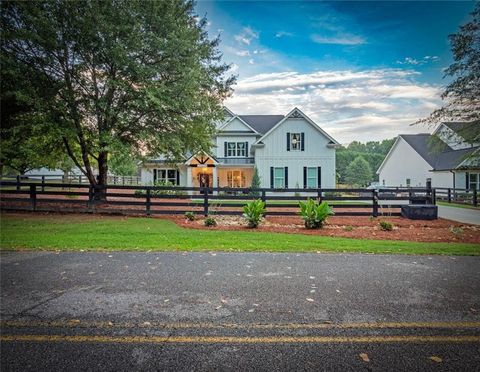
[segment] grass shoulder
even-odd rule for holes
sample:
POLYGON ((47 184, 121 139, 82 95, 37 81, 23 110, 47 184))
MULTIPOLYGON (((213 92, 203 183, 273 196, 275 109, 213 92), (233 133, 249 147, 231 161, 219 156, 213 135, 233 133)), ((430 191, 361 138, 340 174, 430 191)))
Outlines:
POLYGON ((203 230, 182 228, 171 221, 153 218, 84 216, 74 219, 69 216, 58 217, 41 215, 12 215, 2 214, 0 247, 4 250, 26 249, 31 250, 87 250, 92 251, 117 250, 140 251, 152 250, 163 251, 238 251, 251 252, 255 251, 270 252, 345 252, 399 254, 480 255, 480 247, 474 244, 460 243, 433 243, 372 240, 270 232, 203 230))

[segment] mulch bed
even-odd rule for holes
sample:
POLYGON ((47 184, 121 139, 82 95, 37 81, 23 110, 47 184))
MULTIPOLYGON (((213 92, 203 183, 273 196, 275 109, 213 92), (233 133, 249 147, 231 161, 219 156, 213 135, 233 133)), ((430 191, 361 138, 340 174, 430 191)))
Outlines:
MULTIPOLYGON (((459 242, 480 244, 480 226, 469 225, 443 219, 428 221, 411 220, 400 217, 381 217, 374 219, 367 217, 330 217, 327 223, 322 229, 312 230, 306 230, 300 217, 289 217, 271 216, 266 218, 260 226, 252 231, 274 232, 354 238, 360 239, 393 240, 428 242, 459 242), (394 231, 383 231, 378 227, 381 220, 394 223, 394 231)), ((234 216, 220 216, 215 216, 218 225, 212 228, 204 226, 202 218, 195 221, 188 221, 182 216, 172 216, 167 219, 175 221, 179 226, 196 229, 251 231, 246 225, 244 220, 240 217, 234 216)))

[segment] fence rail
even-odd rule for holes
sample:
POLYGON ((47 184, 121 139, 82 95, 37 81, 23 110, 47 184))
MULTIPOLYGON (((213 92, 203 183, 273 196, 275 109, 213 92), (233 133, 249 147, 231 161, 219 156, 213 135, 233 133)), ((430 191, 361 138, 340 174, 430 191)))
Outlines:
MULTIPOLYGON (((31 175, 5 175, 1 177, 2 181, 12 181, 19 185, 26 182, 33 182, 40 183, 44 189, 52 183, 75 184, 89 184, 88 178, 84 175, 65 174, 31 175)), ((125 176, 107 175, 107 184, 112 185, 141 185, 141 178, 137 176, 125 176)))
POLYGON ((472 205, 478 208, 478 191, 475 189, 470 189, 448 188, 436 188, 436 196, 437 200, 446 202, 450 203, 465 204, 472 205))
POLYGON ((299 209, 298 202, 311 198, 327 202, 338 216, 399 216, 401 206, 409 202, 428 204, 435 204, 435 190, 423 188, 405 188, 372 190, 366 189, 312 189, 228 188, 224 187, 210 188, 166 186, 109 185, 101 187, 78 183, 55 183, 41 184, 34 182, 0 181, 1 200, 1 209, 8 210, 57 211, 69 211, 97 213, 143 214, 147 215, 162 214, 183 214, 188 211, 207 216, 212 214, 231 215, 238 215, 242 213, 242 208, 249 200, 260 199, 265 201, 268 215, 292 216, 298 214, 299 209))

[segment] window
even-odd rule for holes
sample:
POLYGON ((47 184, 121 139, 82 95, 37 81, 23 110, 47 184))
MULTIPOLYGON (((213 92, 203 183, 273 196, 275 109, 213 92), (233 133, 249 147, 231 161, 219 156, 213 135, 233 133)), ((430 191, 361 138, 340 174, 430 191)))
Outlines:
POLYGON ((290 149, 293 151, 300 151, 301 149, 301 134, 299 133, 290 133, 290 149))
POLYGON ((178 170, 174 169, 154 169, 154 183, 157 182, 168 182, 174 185, 178 185, 177 180, 177 176, 178 170))
POLYGON ((228 157, 246 157, 247 155, 247 142, 226 142, 226 151, 225 156, 228 157))
POLYGON ((234 142, 228 142, 227 145, 227 157, 232 157, 236 156, 236 143, 234 142))
POLYGON ((246 157, 246 146, 245 142, 237 142, 237 156, 240 157, 246 157))
POLYGON ((411 179, 407 178, 406 181, 406 186, 409 187, 411 186, 411 179))
POLYGON ((382 185, 385 186, 385 179, 382 180, 382 185))
POLYGON ((307 188, 317 188, 318 186, 317 175, 318 177, 318 171, 316 167, 308 167, 307 170, 307 188))
POLYGON ((227 171, 227 181, 228 187, 238 188, 245 187, 245 173, 242 171, 236 170, 232 170, 234 171, 227 171))
POLYGON ((470 173, 469 176, 469 181, 468 188, 471 190, 479 189, 480 179, 480 174, 474 173, 470 173))
POLYGON ((283 167, 279 168, 274 168, 274 188, 284 188, 285 186, 285 171, 283 167))

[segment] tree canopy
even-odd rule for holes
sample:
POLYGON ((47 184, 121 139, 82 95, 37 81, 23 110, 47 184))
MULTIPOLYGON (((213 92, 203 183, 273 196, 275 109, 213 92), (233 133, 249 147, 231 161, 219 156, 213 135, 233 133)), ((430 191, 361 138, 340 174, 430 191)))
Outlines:
MULTIPOLYGON (((440 108, 434 111, 426 118, 420 120, 416 123, 438 124, 443 121, 457 121, 476 122, 476 125, 480 125, 480 2, 476 2, 470 21, 460 27, 459 32, 449 35, 449 38, 454 61, 445 71, 444 79, 449 77, 450 81, 446 86, 442 94, 444 105, 440 108)), ((478 135, 479 131, 469 129, 459 134, 469 143, 479 142, 478 135)))
POLYGON ((352 185, 362 186, 366 186, 370 183, 371 179, 372 170, 368 162, 361 156, 358 156, 347 166, 346 171, 345 178, 347 182, 352 185))
POLYGON ((108 170, 108 157, 113 143, 119 143, 140 152, 152 155, 160 153, 172 158, 181 158, 186 151, 209 150, 214 124, 223 114, 221 103, 228 96, 235 77, 227 75, 229 66, 223 63, 218 48, 219 38, 210 39, 205 29, 207 19, 200 19, 194 14, 192 1, 171 0, 159 1, 123 0, 94 0, 78 2, 56 0, 52 1, 8 1, 2 3, 1 16, 2 41, 1 45, 2 81, 5 76, 18 82, 2 93, 2 105, 7 96, 13 97, 26 111, 10 113, 9 122, 14 124, 7 130, 14 137, 17 123, 29 126, 28 132, 35 141, 40 125, 45 140, 52 149, 59 149, 68 155, 87 177, 92 185, 105 184, 108 170), (27 113, 34 120, 18 120, 27 113), (98 180, 94 174, 94 167, 99 172, 98 180))

